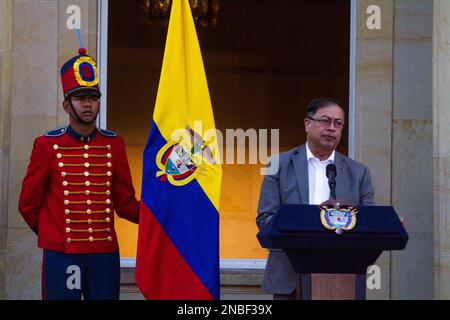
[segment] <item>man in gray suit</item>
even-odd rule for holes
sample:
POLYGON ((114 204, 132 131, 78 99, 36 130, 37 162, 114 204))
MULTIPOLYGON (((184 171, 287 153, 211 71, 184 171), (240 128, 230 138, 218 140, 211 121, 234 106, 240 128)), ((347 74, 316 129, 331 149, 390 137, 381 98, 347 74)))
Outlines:
MULTIPOLYGON (((335 151, 341 139, 345 116, 344 111, 336 100, 327 98, 314 99, 308 104, 304 124, 307 135, 307 143, 288 151, 280 154, 276 157, 272 157, 271 167, 278 166, 275 174, 265 176, 261 189, 258 207, 258 215, 256 221, 259 229, 264 228, 277 212, 282 204, 320 204, 330 199, 330 192, 326 175, 326 166, 331 163, 335 164, 337 170, 336 181, 336 198, 348 201, 360 205, 374 205, 374 193, 369 168, 335 151)), ((281 250, 270 249, 262 288, 265 292, 274 294, 274 299, 295 299, 296 274, 285 253, 281 250)))

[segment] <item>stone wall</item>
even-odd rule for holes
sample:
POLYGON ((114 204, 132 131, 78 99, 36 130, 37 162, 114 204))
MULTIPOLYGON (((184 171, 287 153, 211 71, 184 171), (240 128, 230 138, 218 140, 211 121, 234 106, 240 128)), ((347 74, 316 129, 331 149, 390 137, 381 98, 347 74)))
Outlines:
POLYGON ((7 246, 7 207, 8 191, 7 184, 9 171, 10 144, 9 139, 11 108, 12 62, 12 0, 0 0, 0 299, 4 299, 6 295, 5 290, 5 278, 7 246))
POLYGON ((372 299, 430 299, 434 297, 433 265, 433 240, 432 145, 432 114, 431 110, 432 90, 432 67, 431 63, 432 41, 433 1, 399 0, 357 1, 356 88, 355 141, 355 158, 370 167, 374 185, 377 205, 392 205, 405 220, 410 239, 405 251, 384 253, 377 262, 382 271, 381 290, 368 290, 368 297, 372 299), (369 5, 377 5, 381 10, 381 29, 368 29, 366 23, 369 15, 366 11, 369 5), (415 290, 419 282, 422 290, 415 290))
POLYGON ((396 0, 394 8, 393 100, 392 107, 392 174, 391 178, 392 196, 392 204, 400 215, 404 216, 410 239, 405 251, 392 253, 391 284, 391 299, 434 299, 433 252, 433 169, 432 154, 432 130, 433 126, 432 103, 432 52, 433 0, 396 0), (420 290, 416 289, 420 284, 420 290))
POLYGON ((17 206, 21 185, 28 163, 34 138, 59 124, 67 123, 68 119, 62 109, 62 97, 59 73, 59 68, 64 61, 77 54, 78 44, 75 31, 66 29, 67 7, 73 4, 78 5, 82 12, 89 12, 89 15, 81 15, 81 27, 85 45, 91 55, 96 56, 97 0, 47 1, 12 1, 2 0, 0 13, 2 17, 1 42, 2 65, 1 72, 2 78, 1 87, 1 139, 0 186, 7 186, 7 190, 1 189, 0 196, 1 205, 0 218, 0 290, 7 299, 40 299, 42 251, 36 248, 36 237, 29 229, 17 211, 17 206), (8 77, 12 79, 12 87, 8 87, 8 77))
POLYGON ((441 299, 450 299, 450 196, 450 125, 450 93, 449 89, 450 85, 450 1, 444 0, 435 0, 433 13, 434 17, 433 22, 433 123, 433 161, 434 177, 433 184, 434 206, 434 253, 435 297, 441 299))
MULTIPOLYGON (((375 191, 375 200, 378 205, 391 205, 391 199, 392 119, 392 96, 393 86, 392 81, 393 63, 392 59, 393 53, 393 0, 357 0, 356 73, 356 98, 354 147, 356 160, 362 162, 370 168, 375 191), (366 12, 369 5, 377 5, 381 10, 381 29, 368 30, 366 22, 369 16, 366 12)), ((368 299, 390 299, 390 272, 391 262, 390 253, 383 253, 376 263, 382 270, 381 289, 367 291, 368 299)))

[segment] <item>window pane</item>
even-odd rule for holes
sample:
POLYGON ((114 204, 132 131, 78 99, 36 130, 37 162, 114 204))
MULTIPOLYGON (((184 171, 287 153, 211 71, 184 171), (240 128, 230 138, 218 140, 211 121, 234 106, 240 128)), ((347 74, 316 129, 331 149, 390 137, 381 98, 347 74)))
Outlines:
MULTIPOLYGON (((220 10, 216 27, 197 27, 217 128, 226 136, 226 129, 280 129, 279 151, 285 151, 305 142, 303 123, 306 104, 314 98, 327 96, 339 99, 347 113, 349 73, 350 2, 339 0, 220 0, 220 10)), ((142 162, 142 152, 148 136, 159 80, 167 31, 165 26, 141 23, 141 14, 138 1, 109 1, 108 78, 108 128, 116 131, 125 138, 134 183, 139 197, 140 193, 142 162)), ((255 220, 260 188, 263 176, 259 175, 261 164, 224 164, 223 169, 223 181, 220 211, 221 225, 220 233, 221 259, 260 259, 266 257, 266 251, 260 247, 256 237, 257 230, 255 220)), ((137 227, 120 219, 116 221, 122 257, 134 257, 136 250, 137 227)), ((347 153, 347 127, 345 127, 339 151, 347 153)))

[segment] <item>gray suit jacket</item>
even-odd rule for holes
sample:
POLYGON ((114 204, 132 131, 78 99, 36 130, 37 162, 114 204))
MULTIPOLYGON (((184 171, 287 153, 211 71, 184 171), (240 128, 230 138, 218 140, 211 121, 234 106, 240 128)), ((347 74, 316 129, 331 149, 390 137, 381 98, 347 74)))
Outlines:
MULTIPOLYGON (((306 150, 306 145, 301 145, 295 149, 279 154, 279 167, 275 174, 265 176, 262 184, 258 207, 257 225, 260 230, 269 222, 278 211, 282 204, 309 204, 309 191, 308 168, 306 150)), ((336 151, 334 163, 337 169, 336 182, 336 199, 349 200, 360 205, 374 205, 374 192, 371 180, 369 169, 365 166, 341 154, 336 151)), ((285 253, 281 250, 270 250, 266 267, 262 289, 266 292, 276 294, 290 294, 296 289, 296 274, 285 253)))

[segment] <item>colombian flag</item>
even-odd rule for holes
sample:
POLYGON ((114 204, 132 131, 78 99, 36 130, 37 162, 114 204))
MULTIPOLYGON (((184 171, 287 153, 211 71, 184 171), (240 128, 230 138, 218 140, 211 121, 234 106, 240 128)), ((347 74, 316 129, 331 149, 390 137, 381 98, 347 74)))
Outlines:
POLYGON ((151 129, 143 156, 142 199, 141 203, 135 280, 138 287, 147 299, 220 299, 219 258, 219 207, 222 172, 214 120, 200 49, 188 0, 173 0, 161 75, 151 129))

